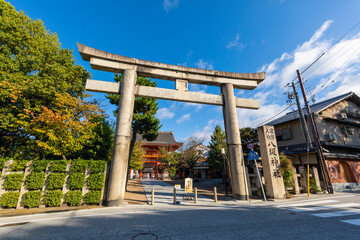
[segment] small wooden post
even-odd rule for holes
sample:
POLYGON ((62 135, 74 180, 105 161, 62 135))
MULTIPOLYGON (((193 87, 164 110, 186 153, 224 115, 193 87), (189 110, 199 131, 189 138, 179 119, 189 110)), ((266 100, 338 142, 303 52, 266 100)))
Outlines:
POLYGON ((154 188, 152 188, 151 197, 151 205, 154 205, 154 188))
POLYGON ((195 187, 194 190, 194 203, 197 204, 197 187, 195 187))
POLYGON ((217 195, 217 190, 215 186, 214 188, 214 202, 218 202, 217 195))
POLYGON ((173 193, 173 204, 176 204, 176 189, 174 186, 173 193))

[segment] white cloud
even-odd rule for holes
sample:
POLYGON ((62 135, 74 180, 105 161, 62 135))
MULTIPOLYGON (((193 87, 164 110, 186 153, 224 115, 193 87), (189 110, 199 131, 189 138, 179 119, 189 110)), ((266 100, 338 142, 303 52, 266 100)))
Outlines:
MULTIPOLYGON (((266 78, 255 91, 253 98, 259 100, 260 104, 260 110, 237 109, 240 127, 255 127, 281 111, 286 107, 284 92, 292 90, 284 87, 287 83, 296 78, 296 69, 303 70, 315 60, 323 53, 326 53, 319 60, 302 75, 305 82, 305 87, 311 89, 313 94, 325 84, 325 88, 317 94, 317 102, 332 97, 352 91, 359 95, 360 91, 360 33, 354 34, 335 43, 334 40, 325 36, 325 32, 331 25, 332 21, 330 20, 323 23, 321 27, 306 41, 299 45, 291 52, 284 52, 270 63, 263 66, 260 70, 268 72, 266 78)), ((273 119, 280 117, 291 110, 287 110, 273 119)))
POLYGON ((213 66, 212 64, 208 62, 203 60, 204 59, 200 59, 199 61, 195 63, 195 66, 199 67, 197 68, 208 69, 213 70, 213 66))
POLYGON ((228 42, 228 45, 227 43, 226 48, 230 49, 235 47, 236 48, 240 50, 241 50, 246 46, 238 40, 240 40, 240 35, 241 34, 237 33, 234 40, 228 42))
POLYGON ((197 112, 201 109, 202 109, 204 105, 202 104, 192 103, 188 102, 184 102, 183 105, 185 107, 193 107, 195 108, 194 111, 197 112))
POLYGON ((158 109, 158 110, 156 114, 156 117, 160 119, 161 120, 168 119, 172 119, 174 116, 175 115, 174 112, 170 111, 170 108, 162 108, 158 109))
POLYGON ((185 121, 190 120, 191 116, 191 115, 192 114, 188 113, 184 115, 177 120, 176 123, 179 124, 185 121))
POLYGON ((213 133, 214 129, 217 124, 221 124, 222 121, 216 119, 212 119, 208 121, 208 123, 202 130, 194 132, 193 137, 199 138, 200 139, 204 139, 204 142, 207 143, 210 141, 212 133, 213 133))
POLYGON ((179 0, 164 0, 163 3, 163 7, 166 12, 168 12, 175 9, 179 6, 179 0))

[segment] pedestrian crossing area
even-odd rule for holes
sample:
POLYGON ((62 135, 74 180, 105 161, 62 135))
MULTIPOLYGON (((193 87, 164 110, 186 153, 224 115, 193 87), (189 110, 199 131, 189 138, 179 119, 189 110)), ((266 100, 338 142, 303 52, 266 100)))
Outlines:
POLYGON ((320 200, 308 201, 284 204, 278 205, 274 205, 275 209, 276 208, 287 210, 296 213, 308 213, 313 216, 322 218, 343 217, 354 216, 354 219, 339 219, 341 222, 350 224, 360 226, 360 217, 357 215, 360 215, 360 203, 354 202, 342 203, 338 200, 333 200, 329 199, 327 200, 320 200))

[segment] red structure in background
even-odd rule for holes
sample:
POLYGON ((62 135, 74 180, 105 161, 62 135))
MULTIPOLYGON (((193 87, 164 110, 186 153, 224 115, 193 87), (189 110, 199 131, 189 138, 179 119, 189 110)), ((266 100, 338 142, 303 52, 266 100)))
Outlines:
POLYGON ((137 135, 136 141, 142 140, 141 145, 145 151, 145 155, 143 157, 144 161, 144 165, 143 169, 140 173, 140 178, 142 178, 144 174, 149 174, 149 177, 153 177, 157 179, 159 174, 159 166, 166 164, 159 162, 159 158, 161 157, 160 152, 160 148, 165 148, 169 152, 175 151, 184 144, 176 141, 174 135, 172 131, 159 131, 159 135, 155 141, 147 141, 146 139, 142 139, 142 135, 137 135))

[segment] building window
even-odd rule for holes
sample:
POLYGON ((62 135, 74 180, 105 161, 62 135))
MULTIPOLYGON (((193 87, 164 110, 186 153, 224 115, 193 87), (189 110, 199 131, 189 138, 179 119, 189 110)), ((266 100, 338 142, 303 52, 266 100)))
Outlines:
POLYGON ((344 125, 340 125, 340 129, 342 134, 346 136, 344 137, 347 137, 346 128, 344 125))
POLYGON ((346 126, 346 131, 347 135, 354 135, 354 132, 352 127, 348 126, 346 126))

